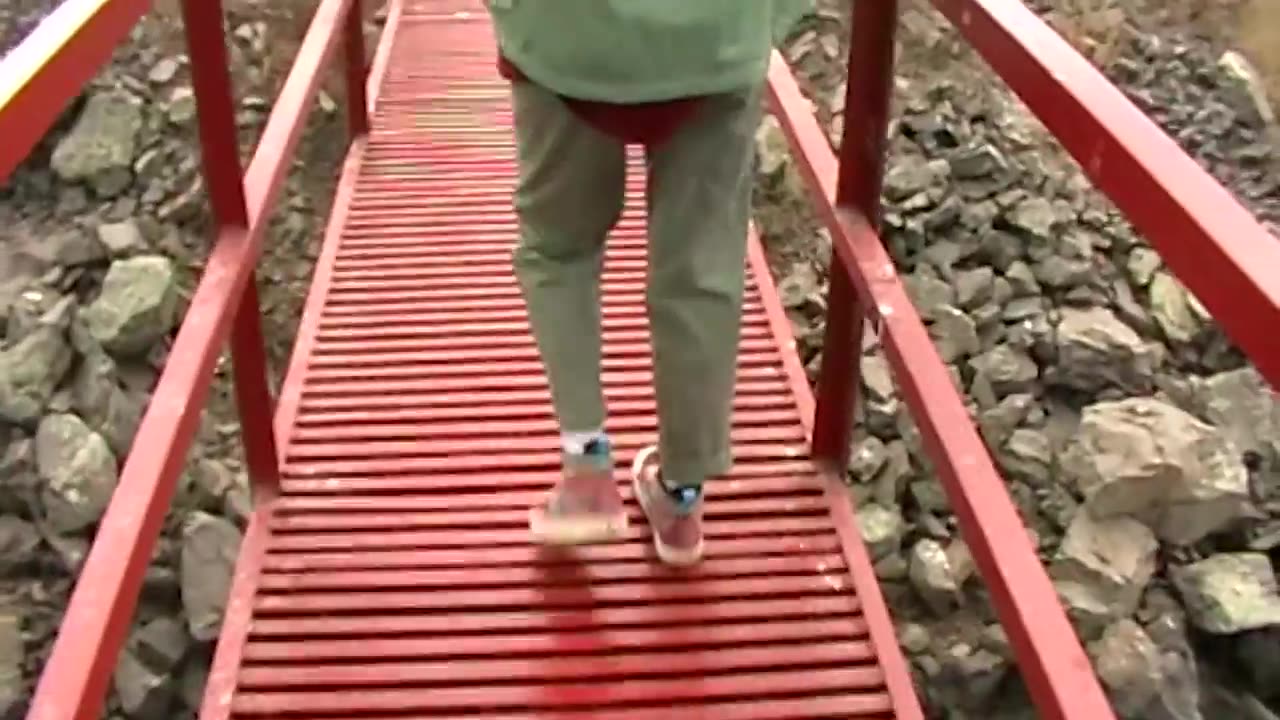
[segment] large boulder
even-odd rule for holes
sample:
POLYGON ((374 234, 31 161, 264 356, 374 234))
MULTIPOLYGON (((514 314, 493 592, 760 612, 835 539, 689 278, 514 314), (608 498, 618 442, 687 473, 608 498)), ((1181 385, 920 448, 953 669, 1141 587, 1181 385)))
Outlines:
POLYGON ((142 123, 141 103, 121 92, 107 91, 92 95, 86 103, 74 127, 56 146, 51 159, 52 168, 63 180, 87 182, 100 197, 116 197, 132 183, 132 164, 142 123))
POLYGON ((1220 431, 1172 405, 1153 398, 1134 398, 1098 403, 1085 408, 1078 433, 1061 458, 1062 475, 1085 497, 1085 510, 1100 518, 1130 515, 1150 526, 1161 540, 1177 544, 1190 544, 1235 522, 1253 516, 1248 484, 1248 473, 1237 449, 1220 431))
POLYGON ((47 524, 57 532, 68 533, 82 530, 96 523, 106 510, 118 482, 117 461, 105 439, 91 429, 77 415, 60 413, 45 416, 39 425, 35 438, 37 468, 44 485, 42 496, 47 524))
POLYGON ((144 255, 118 260, 112 263, 104 280, 101 295, 81 313, 89 334, 108 351, 117 356, 127 357, 147 354, 172 329, 177 308, 177 287, 173 264, 166 256, 144 255))

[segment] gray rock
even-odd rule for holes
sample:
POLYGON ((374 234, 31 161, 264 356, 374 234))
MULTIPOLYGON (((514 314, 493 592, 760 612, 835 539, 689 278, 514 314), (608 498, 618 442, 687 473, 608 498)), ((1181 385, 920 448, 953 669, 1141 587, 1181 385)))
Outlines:
POLYGON ((1186 545, 1251 515, 1247 473, 1238 452, 1220 432, 1178 408, 1153 398, 1133 398, 1125 400, 1097 403, 1084 409, 1079 431, 1060 459, 1063 475, 1086 499, 1086 505, 1096 518, 1131 515, 1148 524, 1163 541, 1186 545))
POLYGON ((872 480, 885 464, 887 460, 887 453, 884 443, 878 438, 874 436, 868 436, 857 443, 851 450, 848 469, 855 479, 865 482, 872 480))
POLYGON ((43 253, 45 259, 53 264, 70 267, 93 264, 105 260, 107 256, 107 250, 97 238, 80 228, 72 227, 55 232, 45 240, 49 243, 43 253))
POLYGON ((885 196, 892 202, 898 202, 916 195, 945 180, 949 172, 949 165, 944 161, 931 161, 919 155, 896 156, 890 164, 884 179, 885 196))
POLYGON ((905 290, 921 317, 926 320, 936 320, 942 308, 954 305, 955 301, 955 292, 951 284, 933 276, 917 272, 902 278, 905 290))
POLYGON ((1044 286, 1056 289, 1062 289, 1071 288, 1088 283, 1094 275, 1094 268, 1089 259, 1073 259, 1064 257, 1060 255, 1051 255, 1038 261, 1033 267, 1033 271, 1038 281, 1044 286))
POLYGON ((173 618, 162 616, 151 621, 142 627, 132 638, 133 651, 138 659, 149 669, 155 672, 166 675, 174 671, 184 658, 191 644, 186 628, 182 622, 173 618))
POLYGON ((764 177, 776 180, 782 178, 790 162, 789 145, 787 140, 776 117, 772 115, 765 115, 755 135, 756 152, 758 160, 758 170, 764 177))
POLYGON ((1086 392, 1096 392, 1107 387, 1114 387, 1131 392, 1143 392, 1150 389, 1151 378, 1155 371, 1157 359, 1154 353, 1138 334, 1105 308, 1076 309, 1063 307, 1057 333, 1057 372, 1052 375, 1053 383, 1086 392))
POLYGON ((105 511, 118 482, 117 463, 105 439, 72 413, 47 415, 40 423, 35 438, 36 458, 39 475, 44 483, 42 498, 46 514, 46 521, 54 531, 64 533, 79 531, 97 522, 105 511))
POLYGON ((1230 101, 1235 111, 1248 118, 1254 119, 1264 127, 1274 142, 1280 142, 1280 126, 1267 91, 1264 77, 1243 54, 1234 50, 1226 51, 1219 59, 1218 67, 1229 80, 1227 86, 1231 92, 1230 101))
POLYGON ((929 327, 929 333, 942 360, 949 365, 980 351, 981 347, 974 321, 958 309, 947 305, 939 305, 933 312, 934 320, 929 327))
POLYGON ((154 64, 148 73, 148 78, 153 84, 162 85, 168 83, 175 77, 180 67, 180 63, 174 58, 163 58, 154 64))
POLYGON ((116 223, 105 223, 98 226, 97 233, 98 240, 112 258, 126 257, 143 253, 147 250, 147 242, 141 230, 136 222, 131 219, 116 223))
POLYGON ((171 92, 165 104, 166 114, 168 121, 178 127, 185 126, 195 119, 197 113, 196 98, 193 89, 188 87, 178 87, 171 92))
POLYGON ((946 547, 946 552, 951 569, 952 576, 959 588, 963 589, 964 585, 973 577, 977 570, 975 561, 968 546, 962 539, 956 538, 946 547))
POLYGON ((1205 418, 1221 430, 1240 451, 1256 453, 1268 465, 1280 463, 1280 396, 1273 393, 1255 368, 1246 367, 1217 374, 1195 384, 1194 391, 1198 405, 1202 408, 1205 418))
MULTIPOLYGON (((932 238, 921 253, 921 258, 934 267, 944 278, 951 278, 955 272, 954 265, 964 256, 965 248, 956 242, 932 238)), ((958 210, 948 211, 956 208, 958 201, 953 195, 939 208, 932 213, 926 223, 926 229, 936 234, 945 231, 945 226, 953 222, 958 210)))
POLYGON ((211 641, 217 637, 225 608, 242 534, 234 525, 222 518, 201 512, 193 512, 183 528, 180 575, 182 600, 191 636, 200 641, 211 641))
POLYGON ((1052 204, 1048 199, 1041 197, 1031 197, 1020 202, 1007 214, 1006 220, 1009 225, 1025 237, 1034 241, 1049 241, 1053 239, 1053 232, 1058 221, 1052 204))
POLYGON ((12 611, 0 611, 0 718, 18 718, 29 698, 23 672, 26 664, 25 646, 21 630, 21 617, 12 611))
POLYGON ((972 179, 981 178, 1006 171, 1009 165, 998 149, 988 143, 977 146, 966 148, 948 158, 952 176, 958 179, 972 179))
POLYGON ((1162 265, 1162 260, 1159 254, 1146 246, 1137 246, 1131 250, 1126 263, 1125 268, 1132 282, 1136 285, 1142 287, 1148 286, 1162 265))
POLYGON ((173 717, 171 710, 174 698, 173 686, 165 675, 151 670, 132 652, 127 650, 121 653, 113 678, 115 689, 123 711, 133 720, 168 720, 173 717))
POLYGON ((905 492, 913 471, 908 449, 902 440, 894 440, 885 446, 886 460, 882 468, 875 478, 876 491, 875 495, 879 502, 887 506, 895 505, 905 492))
POLYGON ((1042 432, 1029 428, 1018 428, 1012 432, 999 454, 1001 466, 1012 477, 1023 480, 1034 487, 1047 487, 1052 479, 1053 453, 1050 439, 1042 432))
POLYGON ((995 273, 989 266, 982 266, 974 269, 958 271, 955 275, 955 284, 956 300, 960 307, 966 310, 972 310, 987 303, 993 299, 995 291, 995 273))
POLYGON ((112 354, 126 357, 145 354, 172 330, 178 301, 173 264, 165 257, 148 255, 114 261, 104 279, 101 295, 81 313, 90 335, 112 354))
POLYGON ((75 125, 56 147, 51 158, 52 169, 65 181, 87 181, 100 197, 114 197, 126 189, 132 180, 131 167, 142 122, 140 106, 136 100, 118 92, 100 92, 89 98, 75 125))
POLYGON ((0 419, 27 427, 34 426, 45 409, 59 383, 69 368, 73 358, 73 353, 64 332, 57 327, 41 326, 33 330, 11 347, 0 351, 0 419))
POLYGON ((906 652, 913 655, 923 653, 930 648, 930 634, 927 628, 917 623, 911 622, 903 622, 898 624, 898 637, 899 643, 906 652))
POLYGON ((1096 518, 1086 511, 1075 513, 1049 572, 1060 589, 1065 584, 1076 584, 1079 588, 1072 592, 1072 596, 1089 595, 1095 602, 1091 605, 1104 608, 1107 617, 1114 620, 1132 615, 1138 607, 1147 584, 1155 573, 1158 544, 1154 535, 1145 525, 1129 517, 1096 518))
POLYGON ((1138 300, 1128 282, 1122 279, 1116 278, 1110 285, 1112 295, 1111 304, 1120 320, 1146 336, 1155 337, 1157 332, 1157 328, 1147 309, 1138 300))
POLYGON ((911 550, 909 565, 909 579, 913 588, 930 609, 939 615, 944 615, 956 606, 959 599, 959 587, 953 574, 949 558, 943 546, 935 540, 926 538, 916 542, 911 550))
POLYGON ((889 555, 898 553, 901 548, 901 542, 906 529, 902 516, 896 509, 891 509, 873 503, 861 505, 858 509, 857 518, 862 537, 867 546, 873 561, 877 561, 889 555))
POLYGON ((1243 632, 1236 636, 1233 654, 1249 685, 1257 695, 1280 699, 1280 652, 1276 652, 1280 645, 1280 625, 1267 628, 1243 632))
POLYGON ((778 284, 778 293, 785 308, 799 308, 805 305, 814 296, 818 293, 819 279, 813 267, 807 263, 801 262, 795 264, 787 275, 778 284))
POLYGON ((1043 291, 1031 268, 1025 263, 1019 260, 1011 264, 1005 272, 1004 277, 1014 297, 1038 297, 1043 291))
POLYGON ((863 356, 861 364, 861 374, 863 385, 868 394, 868 399, 873 401, 886 402, 896 398, 896 389, 891 368, 886 358, 879 354, 863 356))
POLYGON ((178 679, 178 690, 184 703, 190 708, 197 709, 201 706, 210 671, 211 659, 208 654, 200 653, 193 653, 184 664, 180 671, 180 675, 178 679))
POLYGON ((978 420, 979 429, 990 447, 999 447, 1005 444, 1017 427, 1025 420, 1035 404, 1034 397, 1027 392, 1008 395, 980 413, 978 420))
POLYGON ((1270 709, 1257 697, 1251 694, 1240 693, 1236 687, 1228 688, 1216 683, 1206 683, 1205 716, 1214 720, 1218 718, 1229 718, 1233 720, 1280 720, 1280 715, 1270 709))
POLYGON ((1267 555, 1260 553, 1221 553, 1188 565, 1172 568, 1170 575, 1186 606, 1192 624, 1204 631, 1216 634, 1231 634, 1249 630, 1280 626, 1280 595, 1274 570, 1267 555))
POLYGON ((1162 659, 1159 649, 1138 624, 1126 617, 1107 627, 1101 638, 1090 646, 1090 650, 1099 678, 1103 683, 1118 715, 1123 719, 1145 720, 1149 717, 1148 708, 1155 701, 1161 685, 1162 659))
POLYGON ((68 327, 75 312, 75 298, 36 288, 29 288, 12 305, 8 319, 6 336, 11 343, 18 341, 30 334, 43 325, 60 329, 68 327))
POLYGON ((935 681, 935 690, 946 707, 976 711, 989 706, 1006 675, 1010 667, 1008 662, 997 654, 961 643, 952 646, 939 656, 940 671, 935 681))
POLYGON ((1032 390, 1039 375, 1039 369, 1035 362, 1025 353, 1013 348, 1006 344, 1002 344, 980 355, 973 357, 968 363, 976 373, 980 373, 999 397, 1015 393, 1025 393, 1032 390))
POLYGON ((1001 272, 1005 272, 1020 261, 1026 241, 1022 238, 1007 232, 993 229, 983 236, 981 247, 981 256, 987 260, 992 267, 1001 272))
POLYGON ((1040 297, 1021 297, 1010 300, 1001 310, 1001 317, 1008 322, 1014 322, 1040 316, 1044 313, 1045 308, 1044 299, 1040 297))
POLYGON ((75 410, 90 428, 104 436, 113 452, 119 457, 125 457, 130 449, 144 410, 144 403, 141 398, 127 394, 117 381, 116 364, 104 353, 99 351, 84 355, 75 375, 72 387, 72 397, 75 410))
POLYGON ((939 480, 931 478, 913 481, 909 485, 910 495, 920 509, 930 513, 946 514, 950 512, 950 504, 944 489, 939 480))
MULTIPOLYGON (((41 535, 34 526, 21 518, 11 515, 0 515, 0 575, 9 576, 19 569, 29 566, 37 559, 41 543, 41 535)), ((0 712, 0 718, 5 716, 0 712)))
POLYGON ((1166 272, 1157 272, 1153 278, 1149 286, 1151 314, 1168 339, 1176 343, 1188 343, 1196 339, 1206 326, 1207 320, 1211 317, 1207 311, 1176 278, 1166 272))
POLYGON ((1089 640, 1098 638, 1109 624, 1115 619, 1111 608, 1085 585, 1074 582, 1055 582, 1055 589, 1069 618, 1082 639, 1089 640))

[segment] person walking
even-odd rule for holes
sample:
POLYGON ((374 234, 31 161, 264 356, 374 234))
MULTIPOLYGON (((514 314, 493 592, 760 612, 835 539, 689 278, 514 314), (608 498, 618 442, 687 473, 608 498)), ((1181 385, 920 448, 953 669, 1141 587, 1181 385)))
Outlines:
POLYGON ((705 480, 727 473, 733 463, 730 437, 753 174, 754 134, 762 116, 762 93, 774 45, 805 11, 811 0, 487 0, 499 48, 499 70, 512 84, 518 178, 513 200, 520 234, 513 262, 561 430, 562 470, 560 481, 530 513, 530 529, 537 542, 560 545, 603 542, 619 538, 627 530, 627 517, 614 475, 613 451, 605 427, 607 410, 601 384, 601 272, 606 238, 623 212, 627 144, 645 146, 648 237, 646 303, 652 343, 659 443, 639 452, 632 464, 632 490, 651 527, 658 557, 674 566, 695 564, 703 554, 702 512, 705 480))

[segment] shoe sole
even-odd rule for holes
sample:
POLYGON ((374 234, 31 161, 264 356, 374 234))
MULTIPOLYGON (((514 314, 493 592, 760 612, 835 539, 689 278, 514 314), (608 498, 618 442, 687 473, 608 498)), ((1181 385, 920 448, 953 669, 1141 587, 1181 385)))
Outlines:
POLYGON ((600 515, 575 518, 549 520, 541 508, 531 511, 529 525, 530 531, 536 541, 546 545, 574 545, 597 544, 619 540, 625 536, 629 525, 625 512, 614 516, 600 515))
MULTIPOLYGON (((676 548, 665 543, 657 531, 652 530, 653 544, 660 559, 668 565, 679 567, 686 567, 694 565, 701 561, 704 551, 704 542, 701 538, 697 545, 691 549, 676 548)), ((645 503, 646 496, 641 487, 641 472, 649 457, 656 452, 656 448, 651 447, 643 450, 638 454, 633 462, 631 470, 633 494, 647 520, 650 515, 650 509, 645 503)))

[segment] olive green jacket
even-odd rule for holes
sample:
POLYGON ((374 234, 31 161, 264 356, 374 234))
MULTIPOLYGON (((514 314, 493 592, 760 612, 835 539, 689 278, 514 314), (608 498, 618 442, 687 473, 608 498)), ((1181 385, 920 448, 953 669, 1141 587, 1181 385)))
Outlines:
POLYGON ((639 103, 734 91, 761 82, 766 75, 772 48, 811 5, 812 0, 487 0, 502 54, 533 81, 561 95, 586 100, 621 103, 639 103))

